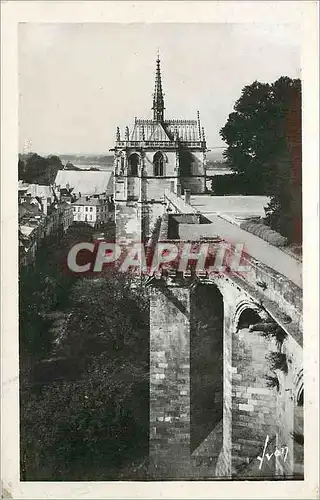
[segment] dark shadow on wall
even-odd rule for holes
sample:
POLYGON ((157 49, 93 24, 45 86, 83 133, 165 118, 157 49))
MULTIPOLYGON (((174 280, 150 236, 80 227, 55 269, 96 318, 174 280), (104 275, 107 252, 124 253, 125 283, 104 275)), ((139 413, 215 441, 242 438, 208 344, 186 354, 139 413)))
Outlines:
POLYGON ((190 374, 191 408, 191 452, 193 452, 216 426, 221 421, 223 412, 223 298, 217 287, 210 285, 198 285, 191 294, 191 308, 190 331, 191 337, 190 354, 191 370, 190 374))

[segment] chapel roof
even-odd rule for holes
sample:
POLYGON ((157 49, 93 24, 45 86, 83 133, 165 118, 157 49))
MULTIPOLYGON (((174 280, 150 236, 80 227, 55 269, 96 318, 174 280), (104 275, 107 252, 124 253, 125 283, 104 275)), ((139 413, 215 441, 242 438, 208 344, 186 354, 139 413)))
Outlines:
POLYGON ((197 112, 197 119, 164 119, 164 95, 162 89, 160 62, 159 54, 156 61, 156 67, 155 90, 153 96, 153 119, 140 119, 136 118, 131 132, 127 126, 123 139, 121 136, 119 127, 117 128, 116 141, 118 145, 123 146, 131 142, 156 142, 167 143, 173 145, 177 142, 190 143, 194 146, 199 147, 205 147, 205 139, 204 130, 201 126, 199 112, 197 112))

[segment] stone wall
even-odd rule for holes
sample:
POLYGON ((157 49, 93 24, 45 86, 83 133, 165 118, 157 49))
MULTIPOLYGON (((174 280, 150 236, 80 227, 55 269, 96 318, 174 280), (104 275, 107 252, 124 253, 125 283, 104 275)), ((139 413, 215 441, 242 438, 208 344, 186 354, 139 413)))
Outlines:
POLYGON ((172 183, 175 179, 175 177, 162 178, 156 177, 151 178, 144 178, 143 180, 146 184, 146 200, 148 201, 152 200, 157 201, 163 201, 165 190, 170 189, 172 183))
POLYGON ((189 290, 184 288, 160 286, 151 290, 150 302, 150 452, 151 474, 168 479, 188 477, 190 466, 190 326, 189 322, 190 310, 190 303, 189 290))
POLYGON ((201 194, 205 193, 206 189, 206 179, 205 175, 199 176, 200 175, 196 175, 192 176, 185 176, 181 178, 181 184, 183 191, 187 189, 189 189, 192 195, 193 194, 201 194))
POLYGON ((273 321, 266 311, 262 312, 254 301, 239 287, 222 277, 213 283, 199 285, 190 288, 185 281, 171 285, 165 283, 152 291, 150 317, 150 369, 151 377, 150 398, 150 453, 158 467, 159 477, 190 478, 276 478, 303 478, 303 414, 302 349, 295 339, 283 331, 284 337, 281 343, 273 336, 265 336, 262 331, 252 329, 252 325, 258 326, 262 315, 267 322, 273 321), (268 357, 271 353, 279 353, 285 360, 285 367, 273 366, 268 357), (298 434, 298 440, 293 439, 294 434, 298 434))
MULTIPOLYGON (((166 151, 161 148, 160 147, 160 151, 164 154, 165 159, 163 167, 163 177, 169 176, 173 176, 172 177, 176 176, 176 151, 166 151)), ((144 163, 145 173, 145 177, 154 177, 154 170, 153 159, 155 154, 157 150, 151 151, 145 151, 144 163)))
POLYGON ((265 377, 270 371, 265 355, 272 350, 269 342, 256 332, 250 332, 248 328, 242 328, 233 334, 232 345, 232 472, 234 476, 274 477, 276 472, 274 458, 270 460, 265 459, 260 469, 260 462, 257 457, 262 455, 266 438, 269 436, 270 444, 267 451, 269 454, 276 446, 276 437, 279 432, 279 421, 275 418, 277 405, 276 390, 268 388, 265 377))
POLYGON ((121 202, 115 201, 115 214, 116 236, 116 241, 118 242, 125 241, 129 243, 135 241, 140 242, 142 237, 141 210, 141 205, 137 202, 121 202))

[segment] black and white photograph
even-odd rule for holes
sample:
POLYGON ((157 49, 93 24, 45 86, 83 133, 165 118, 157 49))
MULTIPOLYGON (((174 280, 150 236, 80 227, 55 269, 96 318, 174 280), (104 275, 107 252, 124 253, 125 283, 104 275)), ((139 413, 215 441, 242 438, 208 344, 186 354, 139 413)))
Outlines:
MULTIPOLYGON (((115 15, 109 20, 50 19, 20 20, 16 27, 17 119, 16 156, 2 168, 3 178, 11 167, 15 224, 11 222, 11 254, 17 256, 14 288, 15 298, 17 367, 14 397, 10 376, 4 377, 3 387, 18 411, 16 446, 18 494, 4 481, 4 498, 28 498, 20 491, 31 481, 34 487, 61 483, 83 484, 101 482, 128 484, 127 497, 133 498, 140 484, 201 484, 204 491, 213 483, 233 484, 235 499, 243 484, 255 486, 255 499, 270 484, 288 483, 300 498, 317 498, 317 484, 302 491, 307 472, 306 460, 318 463, 317 452, 306 450, 306 434, 315 423, 313 392, 307 390, 306 374, 318 364, 316 325, 305 327, 305 321, 314 318, 311 302, 306 304, 306 235, 305 186, 307 149, 304 144, 304 59, 302 22, 280 20, 221 20, 187 21, 178 11, 198 2, 164 2, 176 10, 169 23, 150 16, 150 22, 115 15), (307 405, 313 406, 313 417, 306 417, 307 405), (309 341, 315 346, 306 352, 305 343, 309 341)), ((106 9, 109 3, 125 11, 125 4, 142 9, 158 2, 91 2, 106 9)), ((85 2, 50 2, 70 5, 74 12, 85 2)), ((308 166, 318 179, 317 157, 308 166)), ((314 212, 314 251, 317 246, 317 216, 314 212)), ((199 2, 205 11, 213 2, 199 2)), ((289 2, 257 2, 263 4, 293 4, 289 2)), ((247 8, 255 2, 236 2, 247 8)))

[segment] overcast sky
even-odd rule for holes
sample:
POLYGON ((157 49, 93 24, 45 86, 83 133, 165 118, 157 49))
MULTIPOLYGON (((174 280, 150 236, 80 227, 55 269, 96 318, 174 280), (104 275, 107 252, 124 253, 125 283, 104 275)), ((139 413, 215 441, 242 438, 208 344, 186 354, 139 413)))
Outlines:
POLYGON ((281 76, 300 77, 300 45, 298 27, 293 25, 229 24, 55 24, 27 24, 19 25, 19 151, 23 150, 24 141, 32 141, 32 150, 41 154, 64 153, 106 153, 113 144, 117 125, 123 131, 126 124, 131 128, 135 117, 152 118, 152 95, 154 84, 156 53, 160 50, 163 87, 165 94, 166 118, 195 119, 198 109, 210 148, 223 146, 219 133, 241 92, 243 86, 257 80, 271 83, 281 76))

